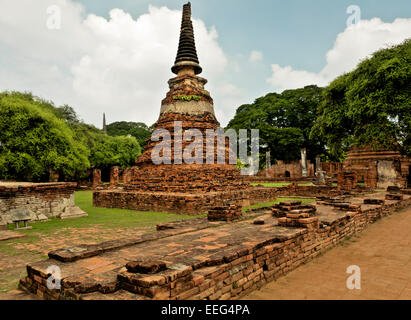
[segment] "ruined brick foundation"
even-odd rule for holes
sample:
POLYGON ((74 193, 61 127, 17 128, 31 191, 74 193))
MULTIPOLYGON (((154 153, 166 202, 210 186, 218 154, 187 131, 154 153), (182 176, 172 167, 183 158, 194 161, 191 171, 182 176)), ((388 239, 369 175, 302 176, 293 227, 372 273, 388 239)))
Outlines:
POLYGON ((251 205, 263 201, 273 201, 277 199, 278 195, 277 189, 273 188, 266 188, 250 187, 246 189, 224 191, 188 193, 178 192, 150 192, 118 190, 101 190, 93 192, 93 205, 97 207, 110 208, 118 208, 142 211, 155 211, 194 215, 208 212, 209 208, 221 205, 223 203, 237 203, 243 206, 251 205))
MULTIPOLYGON (((223 223, 212 228, 195 230, 195 224, 191 228, 191 232, 187 232, 188 225, 182 225, 180 229, 162 231, 137 238, 106 242, 100 244, 61 249, 49 253, 50 260, 29 264, 27 268, 27 276, 20 281, 20 287, 45 299, 117 299, 121 300, 174 299, 180 300, 191 299, 225 300, 238 298, 259 288, 268 282, 275 280, 355 234, 360 232, 370 224, 398 209, 411 205, 411 196, 405 193, 402 201, 386 200, 384 194, 376 194, 369 198, 358 198, 350 199, 351 203, 343 204, 336 202, 325 205, 317 205, 316 214, 310 207, 310 216, 315 213, 319 220, 317 227, 293 228, 278 226, 278 221, 271 214, 266 216, 264 225, 256 225, 249 221, 243 221, 235 223, 223 223), (61 290, 49 290, 46 286, 48 275, 46 270, 49 265, 55 265, 61 268, 63 275, 61 290)), ((283 207, 287 207, 300 204, 284 203, 283 207)))
POLYGON ((78 183, 30 183, 8 182, 0 182, 0 221, 7 223, 12 223, 12 212, 14 209, 25 208, 29 210, 32 221, 44 220, 48 218, 57 217, 63 219, 87 216, 80 208, 75 205, 74 200, 74 193, 78 183))

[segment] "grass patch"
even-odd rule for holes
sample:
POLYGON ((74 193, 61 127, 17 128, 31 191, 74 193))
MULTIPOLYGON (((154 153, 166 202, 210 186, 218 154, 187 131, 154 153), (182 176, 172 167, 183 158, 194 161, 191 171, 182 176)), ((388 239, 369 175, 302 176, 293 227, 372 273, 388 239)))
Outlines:
POLYGON ((292 183, 283 182, 280 182, 276 183, 251 183, 252 186, 261 186, 261 185, 265 187, 271 188, 276 187, 281 187, 290 185, 292 183))
POLYGON ((303 205, 304 204, 314 203, 317 200, 310 198, 279 198, 276 200, 271 202, 261 203, 256 204, 246 207, 243 208, 243 212, 245 212, 250 209, 254 209, 258 208, 271 206, 278 203, 285 201, 301 201, 303 205))
MULTIPOLYGON (((293 183, 287 182, 275 182, 273 183, 251 183, 252 186, 261 186, 269 188, 282 187, 291 185, 293 183)), ((307 183, 301 183, 297 185, 299 186, 313 186, 313 183, 309 182, 307 183)))
MULTIPOLYGON (((18 231, 30 235, 36 233, 48 234, 56 230, 61 229, 83 228, 97 226, 109 229, 116 228, 148 227, 167 222, 196 218, 197 216, 184 215, 159 212, 141 212, 133 210, 129 210, 112 208, 101 208, 93 207, 92 202, 92 191, 79 191, 75 193, 75 204, 88 214, 88 217, 76 219, 63 220, 56 218, 52 218, 48 221, 44 222, 34 222, 29 224, 34 228, 31 230, 26 230, 18 231)), ((27 242, 28 238, 24 238, 23 241, 27 242)), ((15 226, 10 226, 11 230, 15 226)))

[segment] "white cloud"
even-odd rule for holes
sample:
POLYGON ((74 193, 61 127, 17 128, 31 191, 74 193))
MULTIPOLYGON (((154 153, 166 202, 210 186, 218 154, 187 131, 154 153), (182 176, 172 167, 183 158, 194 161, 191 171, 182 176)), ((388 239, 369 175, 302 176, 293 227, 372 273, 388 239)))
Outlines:
POLYGON ((263 54, 259 51, 255 51, 255 50, 251 52, 249 59, 249 61, 253 63, 262 61, 263 59, 263 54))
POLYGON ((301 70, 295 70, 290 66, 283 67, 276 64, 272 65, 273 74, 267 81, 279 92, 288 89, 300 88, 307 85, 316 84, 322 86, 326 85, 343 73, 348 72, 354 69, 360 61, 364 59, 377 50, 393 45, 399 44, 406 39, 411 37, 411 19, 397 19, 391 23, 384 23, 380 18, 374 18, 370 20, 361 20, 358 24, 350 26, 343 32, 338 35, 333 47, 326 55, 326 66, 318 73, 301 70))
MULTIPOLYGON (((134 19, 131 15, 119 9, 111 9, 109 20, 93 14, 85 16, 83 6, 70 0, 2 0, 0 6, 0 90, 24 90, 31 91, 36 95, 52 100, 58 105, 66 103, 72 105, 85 121, 101 127, 102 113, 106 112, 108 122, 121 121, 143 121, 150 125, 158 119, 161 101, 168 90, 167 82, 173 75, 170 70, 176 56, 181 19, 181 12, 163 7, 150 6, 147 13, 134 19), (57 5, 61 7, 62 17, 62 28, 58 30, 50 30, 46 28, 47 15, 46 10, 49 5, 57 5)), ((204 70, 203 76, 209 79, 212 88, 223 88, 230 85, 221 77, 228 64, 228 60, 218 43, 218 34, 214 27, 208 29, 202 20, 193 20, 195 30, 197 47, 201 64, 204 70)), ((226 99, 239 94, 235 91, 227 92, 223 99, 215 96, 217 114, 227 114, 218 110, 227 110, 235 108, 226 99)), ((229 120, 224 117, 221 122, 229 120)))

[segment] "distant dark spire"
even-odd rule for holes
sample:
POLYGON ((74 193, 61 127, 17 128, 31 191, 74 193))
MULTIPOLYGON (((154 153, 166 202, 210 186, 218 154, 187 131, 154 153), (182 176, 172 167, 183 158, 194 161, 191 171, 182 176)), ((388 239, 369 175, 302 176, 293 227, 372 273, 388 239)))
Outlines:
POLYGON ((103 114, 103 132, 107 134, 106 117, 105 113, 103 113, 103 114))
POLYGON ((199 63, 195 43, 194 33, 193 26, 191 19, 191 3, 189 2, 183 6, 183 11, 181 28, 179 44, 177 56, 175 61, 175 65, 171 68, 173 73, 178 74, 178 71, 182 68, 190 66, 194 68, 195 74, 199 74, 203 71, 199 63))

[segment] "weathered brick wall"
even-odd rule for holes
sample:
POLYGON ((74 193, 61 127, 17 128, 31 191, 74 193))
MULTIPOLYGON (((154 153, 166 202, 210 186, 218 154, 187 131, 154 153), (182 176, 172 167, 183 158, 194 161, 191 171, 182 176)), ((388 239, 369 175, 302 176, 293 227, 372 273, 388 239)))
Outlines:
POLYGON ((344 194, 344 191, 339 191, 337 187, 331 186, 300 186, 296 184, 292 184, 284 187, 278 187, 278 195, 285 197, 312 197, 314 198, 321 195, 324 196, 331 196, 340 195, 344 194))
POLYGON ((32 221, 42 220, 45 218, 60 217, 64 214, 70 215, 70 212, 76 212, 80 209, 74 204, 74 192, 78 183, 46 183, 34 184, 4 183, 0 185, 0 214, 1 220, 12 224, 12 219, 11 210, 19 208, 29 208, 32 221))
POLYGON ((179 193, 149 192, 113 190, 99 190, 93 192, 93 205, 97 207, 110 208, 118 208, 145 211, 152 211, 169 212, 195 215, 207 212, 210 207, 222 205, 220 203, 239 203, 245 206, 264 201, 274 201, 277 197, 277 190, 274 188, 266 188, 250 187, 246 189, 216 192, 192 193, 179 193))
POLYGON ((293 183, 291 182, 306 183, 311 183, 313 179, 312 177, 306 178, 301 177, 299 178, 282 178, 259 176, 244 176, 243 179, 249 183, 271 183, 282 182, 286 182, 293 183))
POLYGON ((343 171, 343 164, 339 162, 322 162, 321 165, 321 170, 325 171, 328 177, 329 176, 335 176, 339 173, 343 171))
POLYGON ((193 214, 206 213, 210 207, 222 205, 220 203, 227 203, 238 202, 244 206, 252 205, 256 203, 273 201, 280 197, 310 197, 314 198, 321 195, 326 196, 339 196, 347 193, 347 191, 340 190, 336 187, 330 186, 299 186, 294 184, 289 186, 275 188, 255 187, 250 187, 244 189, 216 192, 190 193, 156 192, 148 192, 125 190, 121 189, 115 190, 95 190, 93 193, 93 205, 97 207, 110 208, 118 208, 145 211, 152 211, 169 212, 187 214, 193 214))
POLYGON ((409 173, 407 166, 410 162, 408 158, 401 156, 400 152, 392 150, 383 149, 375 150, 370 147, 364 147, 360 148, 352 148, 349 152, 343 164, 344 170, 345 171, 355 172, 358 176, 358 181, 363 182, 370 188, 385 188, 390 185, 397 185, 402 187, 406 187, 409 173))
MULTIPOLYGON (((229 164, 230 150, 229 140, 225 139, 225 144, 218 144, 217 137, 207 137, 207 130, 212 130, 216 131, 220 126, 214 115, 210 113, 199 115, 182 114, 176 113, 168 112, 161 115, 156 124, 156 130, 166 130, 170 135, 170 148, 164 148, 160 156, 170 164, 182 159, 184 150, 191 145, 201 148, 201 155, 197 155, 205 162, 213 160, 216 164, 218 152, 225 156, 226 163, 229 164), (194 141, 185 141, 183 137, 186 131, 192 129, 200 130, 202 137, 201 145, 197 145, 194 141), (177 138, 181 144, 179 152, 175 153, 177 138), (174 127, 176 122, 181 123, 181 131, 174 127), (215 147, 212 153, 207 150, 207 145, 215 147), (175 155, 179 155, 176 160, 175 155)), ((136 164, 140 167, 153 166, 152 151, 159 142, 163 140, 159 131, 154 131, 151 139, 147 141, 143 154, 136 160, 136 164)))
POLYGON ((124 189, 130 191, 172 192, 208 192, 232 190, 245 189, 249 188, 249 184, 244 181, 239 171, 234 166, 228 165, 199 165, 193 164, 191 165, 169 165, 149 166, 139 169, 135 169, 135 173, 130 183, 124 185, 124 189))
MULTIPOLYGON (((301 161, 295 161, 288 163, 282 161, 278 161, 277 164, 272 165, 270 168, 259 172, 258 175, 263 177, 278 178, 302 178, 302 168, 301 161)), ((307 162, 308 176, 314 176, 314 165, 309 161, 307 162)))

